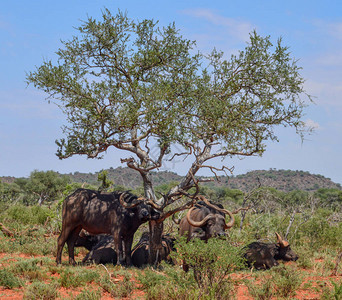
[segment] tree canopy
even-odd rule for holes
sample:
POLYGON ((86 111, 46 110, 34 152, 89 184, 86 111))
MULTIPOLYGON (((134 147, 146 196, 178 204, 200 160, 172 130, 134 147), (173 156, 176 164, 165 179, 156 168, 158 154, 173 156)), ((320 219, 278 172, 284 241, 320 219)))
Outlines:
POLYGON ((223 52, 214 49, 208 56, 197 51, 195 42, 184 38, 174 24, 161 28, 154 20, 135 21, 120 11, 114 16, 107 8, 103 11, 102 20, 98 21, 90 17, 77 28, 78 34, 69 40, 62 42, 63 46, 57 51, 57 61, 48 60, 27 75, 27 81, 48 94, 65 113, 68 123, 63 128, 65 138, 57 141, 58 148, 57 155, 62 159, 77 154, 84 154, 91 158, 99 158, 110 146, 130 152, 132 156, 121 161, 142 174, 146 197, 163 204, 164 208, 178 199, 181 191, 189 190, 195 183, 195 175, 200 168, 208 167, 215 173, 218 169, 205 162, 217 157, 262 155, 265 150, 267 140, 278 140, 274 130, 278 125, 294 127, 300 135, 304 128, 303 111, 310 96, 304 90, 304 80, 300 73, 300 68, 280 38, 274 45, 269 36, 263 37, 252 31, 245 49, 226 59, 223 52), (150 171, 161 167, 166 155, 171 153, 171 160, 180 157, 193 157, 192 165, 182 181, 170 190, 163 199, 157 199, 150 176, 150 171), (174 151, 173 145, 177 145, 178 152, 174 151))

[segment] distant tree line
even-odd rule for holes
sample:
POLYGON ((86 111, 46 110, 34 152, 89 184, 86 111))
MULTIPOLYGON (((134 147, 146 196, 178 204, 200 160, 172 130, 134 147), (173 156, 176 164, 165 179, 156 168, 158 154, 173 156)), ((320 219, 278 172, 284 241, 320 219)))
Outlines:
MULTIPOLYGON (((97 174, 97 184, 90 184, 78 182, 73 182, 69 175, 63 175, 53 171, 40 171, 34 170, 28 178, 17 178, 12 183, 8 183, 0 181, 0 201, 10 204, 39 205, 52 203, 56 201, 60 201, 69 194, 78 188, 82 187, 101 191, 128 190, 125 186, 115 184, 112 180, 109 180, 107 171, 102 171, 97 174)), ((252 205, 254 209, 262 211, 266 210, 270 210, 275 207, 287 208, 292 207, 309 206, 315 204, 335 210, 342 206, 342 191, 336 188, 320 188, 313 192, 298 190, 287 192, 280 191, 274 188, 268 187, 259 187, 247 193, 237 189, 233 189, 222 186, 213 186, 201 185, 200 193, 215 201, 231 207, 245 205, 252 205)), ((158 185, 155 190, 160 194, 164 194, 178 182, 170 182, 158 185)), ((143 195, 144 191, 142 186, 131 191, 139 195, 143 195)))

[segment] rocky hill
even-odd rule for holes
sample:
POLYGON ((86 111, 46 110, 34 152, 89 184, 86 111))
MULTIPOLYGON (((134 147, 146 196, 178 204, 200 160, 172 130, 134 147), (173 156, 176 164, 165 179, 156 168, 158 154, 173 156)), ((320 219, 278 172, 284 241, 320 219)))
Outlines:
MULTIPOLYGON (((341 185, 332 181, 332 180, 321 175, 316 175, 303 171, 281 170, 271 169, 269 170, 256 170, 240 175, 227 177, 223 176, 219 177, 219 181, 210 182, 203 184, 213 187, 227 187, 233 189, 238 189, 244 191, 248 191, 260 185, 265 186, 272 187, 285 192, 296 190, 314 191, 320 188, 332 188, 342 190, 341 185)), ((142 185, 141 177, 139 173, 129 168, 118 167, 107 169, 107 175, 108 179, 113 181, 115 185, 120 185, 130 189, 134 189, 142 185)), ((183 178, 174 172, 164 171, 152 172, 152 178, 155 185, 166 184, 173 181, 178 182, 183 178)), ((99 185, 97 180, 99 172, 91 173, 86 173, 74 172, 76 173, 64 174, 70 177, 72 181, 77 182, 95 185, 99 185)), ((16 179, 13 177, 0 177, 1 182, 11 183, 16 179)))
MULTIPOLYGON (((220 180, 212 182, 206 184, 210 186, 223 187, 227 187, 233 189, 239 189, 243 191, 249 191, 259 185, 273 187, 279 190, 289 192, 287 191, 298 190, 313 191, 322 188, 331 188, 342 189, 341 185, 332 181, 332 180, 321 175, 315 175, 304 171, 278 170, 272 169, 270 170, 260 170, 252 171, 242 175, 232 176, 228 177, 224 176, 219 177, 220 180)), ((142 183, 139 173, 129 168, 124 168, 120 167, 115 169, 111 168, 107 170, 108 174, 108 179, 112 180, 117 185, 121 185, 133 189, 139 187, 142 183)), ((165 171, 153 172, 152 178, 155 185, 167 184, 172 181, 180 181, 182 177, 173 172, 165 171)), ((77 172, 72 174, 67 175, 71 177, 72 181, 79 182, 86 182, 92 184, 97 184, 97 177, 98 173, 81 173, 77 172)))

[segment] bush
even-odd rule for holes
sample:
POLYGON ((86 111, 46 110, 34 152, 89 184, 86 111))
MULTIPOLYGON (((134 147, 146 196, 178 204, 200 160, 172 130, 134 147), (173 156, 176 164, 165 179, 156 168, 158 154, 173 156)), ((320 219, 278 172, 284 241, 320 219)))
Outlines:
POLYGON ((43 225, 46 221, 48 217, 54 218, 54 214, 52 211, 45 207, 37 206, 33 206, 15 205, 9 207, 6 212, 8 217, 12 218, 11 219, 21 223, 22 224, 26 225, 31 224, 43 225))
POLYGON ((282 297, 289 297, 294 295, 296 290, 299 288, 302 282, 302 277, 294 268, 284 267, 286 266, 281 266, 273 269, 274 274, 273 272, 272 281, 273 281, 275 286, 276 294, 282 297))
POLYGON ((85 284, 93 281, 99 277, 99 275, 96 271, 84 269, 80 267, 76 267, 72 268, 64 269, 59 279, 59 282, 61 286, 66 288, 82 286, 87 285, 85 284))
POLYGON ((227 275, 243 267, 245 262, 240 249, 231 245, 225 240, 213 239, 209 239, 207 243, 203 241, 196 239, 188 243, 182 237, 179 242, 176 244, 177 252, 174 256, 181 260, 185 261, 186 263, 193 272, 195 280, 198 286, 201 296, 213 298, 218 297, 228 298, 232 290, 232 286, 227 275))
POLYGON ((56 283, 48 284, 46 284, 42 282, 33 282, 31 285, 26 288, 23 299, 34 300, 38 299, 45 300, 49 300, 56 299, 59 295, 57 288, 58 287, 56 283))
POLYGON ((190 272, 186 273, 182 270, 169 265, 165 263, 162 263, 163 272, 157 272, 152 269, 146 268, 143 273, 139 273, 137 278, 142 285, 146 293, 146 298, 152 300, 162 299, 175 300, 199 299, 199 290, 195 288, 197 287, 193 276, 190 272))
POLYGON ((101 298, 101 291, 97 290, 98 291, 94 291, 84 290, 73 299, 78 300, 100 300, 101 298))
POLYGON ((2 286, 6 288, 11 289, 23 286, 23 282, 19 278, 14 275, 12 271, 7 268, 3 268, 5 269, 0 269, 0 286, 2 286))

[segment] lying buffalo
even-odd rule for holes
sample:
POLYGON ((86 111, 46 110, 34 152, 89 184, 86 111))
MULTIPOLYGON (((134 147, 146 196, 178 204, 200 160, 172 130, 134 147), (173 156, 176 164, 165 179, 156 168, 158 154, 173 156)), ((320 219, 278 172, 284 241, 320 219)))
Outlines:
POLYGON ((84 247, 89 250, 89 252, 82 261, 82 263, 86 263, 105 264, 109 263, 116 264, 117 262, 117 256, 115 250, 114 240, 112 235, 106 234, 93 235, 86 232, 83 229, 80 234, 75 243, 75 247, 84 247))
POLYGON ((101 239, 90 251, 84 258, 81 263, 84 263, 106 264, 108 263, 115 264, 117 263, 117 256, 115 250, 114 251, 115 247, 113 236, 109 235, 102 235, 101 239))
POLYGON ((74 247, 80 231, 84 229, 90 233, 95 234, 107 233, 112 235, 114 240, 115 250, 117 254, 117 263, 131 265, 131 248, 134 234, 140 225, 145 222, 152 219, 158 219, 160 214, 153 206, 153 202, 140 198, 128 192, 101 193, 96 191, 85 189, 79 189, 66 198, 63 204, 62 217, 62 230, 57 243, 57 255, 56 260, 57 264, 61 263, 62 250, 66 241, 68 246, 69 260, 69 264, 75 264, 74 255, 74 247))
MULTIPOLYGON (((132 251, 132 264, 137 267, 140 268, 144 266, 149 264, 149 232, 144 232, 141 237, 139 241, 132 251)), ((170 253, 175 250, 174 247, 175 238, 168 235, 162 234, 162 242, 160 250, 160 254, 159 257, 163 260, 168 261, 166 262, 172 263, 172 259, 170 257, 170 253)))
POLYGON ((277 239, 277 243, 272 243, 254 242, 250 244, 246 247, 247 249, 244 255, 246 259, 248 265, 257 269, 268 269, 279 264, 277 260, 291 261, 295 261, 298 259, 298 255, 291 249, 289 243, 285 240, 282 239, 280 235, 276 232, 277 239))
POLYGON ((196 202, 196 205, 189 210, 186 216, 181 219, 179 227, 179 231, 180 235, 185 236, 186 234, 188 242, 191 238, 197 237, 206 241, 210 238, 216 236, 226 236, 225 230, 231 228, 233 225, 235 220, 233 214, 229 211, 223 208, 222 204, 213 204, 203 196, 196 196, 203 201, 196 202), (230 217, 230 221, 226 224, 225 217, 226 213, 230 217))
POLYGON ((110 236, 107 234, 101 234, 95 235, 91 234, 86 231, 82 229, 80 232, 78 237, 75 242, 75 247, 85 247, 88 251, 92 250, 92 248, 102 240, 104 236, 110 236))

